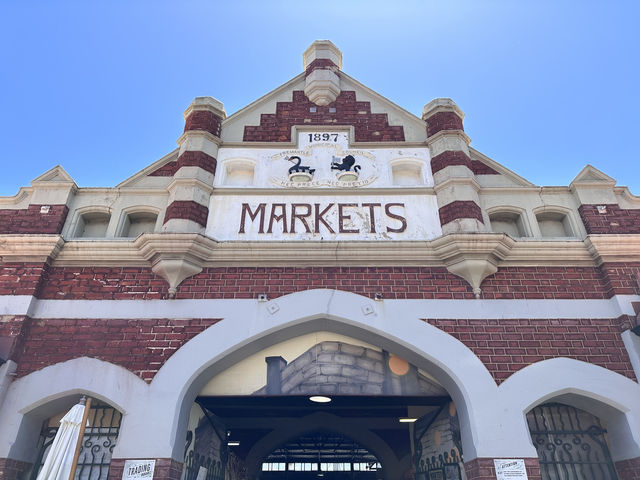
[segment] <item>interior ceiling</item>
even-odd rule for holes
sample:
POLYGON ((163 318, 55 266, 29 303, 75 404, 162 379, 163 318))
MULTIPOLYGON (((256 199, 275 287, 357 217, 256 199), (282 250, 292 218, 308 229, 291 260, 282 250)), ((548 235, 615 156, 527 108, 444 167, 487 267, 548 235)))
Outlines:
MULTIPOLYGON (((231 447, 236 454, 244 458, 255 443, 268 433, 292 422, 300 423, 305 421, 305 417, 321 412, 330 416, 340 423, 340 419, 349 419, 375 434, 385 441, 395 453, 397 457, 401 458, 410 453, 409 423, 399 423, 399 418, 408 416, 409 411, 419 410, 425 413, 446 404, 452 400, 446 396, 332 396, 332 402, 323 404, 311 402, 307 396, 278 395, 280 396, 202 396, 195 399, 208 415, 214 414, 230 433, 229 439, 240 441, 240 446, 231 447)), ((325 431, 330 431, 330 425, 324 425, 325 431)), ((309 435, 318 428, 310 428, 309 435)))

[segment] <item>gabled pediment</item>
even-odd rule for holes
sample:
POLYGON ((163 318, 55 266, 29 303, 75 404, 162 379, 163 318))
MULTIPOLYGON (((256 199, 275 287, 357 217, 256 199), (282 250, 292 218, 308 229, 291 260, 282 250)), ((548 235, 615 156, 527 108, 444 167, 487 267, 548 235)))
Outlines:
POLYGON ((586 165, 574 179, 570 184, 571 186, 576 185, 596 185, 600 184, 603 186, 613 186, 617 183, 616 180, 590 165, 586 165))
POLYGON ((426 141, 426 129, 424 121, 342 72, 338 71, 341 92, 335 102, 327 105, 315 105, 305 94, 305 73, 301 74, 223 120, 222 139, 225 143, 246 142, 273 142, 292 143, 290 134, 292 125, 316 126, 326 128, 338 125, 355 125, 355 142, 393 141, 422 142, 426 141), (378 135, 369 137, 361 134, 358 129, 365 117, 369 120, 369 126, 376 125, 380 127, 378 135))
POLYGON ((62 166, 56 164, 56 166, 31 181, 31 185, 42 183, 75 183, 71 176, 66 172, 62 166))

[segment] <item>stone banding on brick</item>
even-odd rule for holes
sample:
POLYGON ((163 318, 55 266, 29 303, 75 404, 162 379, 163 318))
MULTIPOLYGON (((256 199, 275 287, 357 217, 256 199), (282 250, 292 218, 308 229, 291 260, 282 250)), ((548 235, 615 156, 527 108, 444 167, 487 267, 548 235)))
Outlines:
POLYGON ((444 225, 458 219, 467 218, 475 219, 482 223, 483 223, 482 212, 479 206, 474 201, 454 201, 444 206, 439 208, 439 214, 441 225, 444 225))
POLYGON ((426 119, 427 125, 427 136, 430 137, 443 130, 458 130, 463 131, 463 119, 457 114, 453 112, 446 112, 442 111, 434 114, 426 119))
POLYGON ((205 206, 194 201, 174 201, 167 207, 164 221, 165 225, 170 219, 181 219, 193 221, 202 226, 206 226, 208 211, 208 207, 205 206))
POLYGON ((221 134, 221 128, 222 118, 210 111, 204 110, 195 110, 186 117, 184 131, 201 130, 206 131, 219 138, 221 134))
POLYGON ((165 164, 149 174, 151 176, 174 176, 179 169, 184 166, 194 166, 202 168, 202 169, 215 175, 217 163, 215 158, 202 151, 185 151, 180 155, 176 161, 165 164))
POLYGON ((472 162, 466 153, 462 151, 447 151, 435 156, 431 160, 431 165, 432 173, 435 173, 449 166, 456 165, 461 165, 466 167, 473 171, 472 168, 472 162))

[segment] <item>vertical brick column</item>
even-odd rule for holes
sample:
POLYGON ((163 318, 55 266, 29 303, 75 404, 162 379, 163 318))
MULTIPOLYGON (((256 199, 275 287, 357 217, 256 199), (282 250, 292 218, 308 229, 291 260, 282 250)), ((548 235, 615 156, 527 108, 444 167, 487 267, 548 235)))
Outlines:
MULTIPOLYGON (((180 480, 184 464, 171 458, 155 458, 156 461, 152 480, 180 480)), ((126 459, 120 459, 112 458, 108 475, 108 480, 121 480, 123 475, 124 466, 126 459)))
POLYGON ((179 147, 178 168, 169 187, 169 198, 164 221, 163 231, 170 232, 203 233, 207 222, 208 208, 216 167, 216 159, 220 143, 221 125, 226 115, 222 103, 211 97, 197 97, 184 113, 185 131, 178 141, 179 147))
POLYGON ((618 475, 619 480, 640 480, 640 457, 630 459, 622 460, 615 463, 615 467, 618 475))
MULTIPOLYGON (((465 468, 467 480, 496 480, 496 473, 493 458, 477 458, 465 463, 465 468)), ((534 458, 524 458, 526 468, 527 472, 528 480, 541 480, 540 467, 538 457, 534 458)))
POLYGON ((331 42, 327 40, 319 40, 314 42, 303 54, 303 67, 305 70, 305 85, 304 92, 310 101, 320 106, 325 106, 335 101, 341 92, 339 75, 337 73, 342 67, 342 55, 339 49, 331 42))
POLYGON ((434 177, 434 187, 437 197, 439 212, 443 233, 481 232, 485 230, 478 194, 479 187, 475 180, 475 176, 471 169, 471 161, 468 147, 470 140, 463 130, 463 122, 464 114, 452 100, 447 98, 436 98, 424 107, 422 117, 427 125, 427 144, 430 151, 432 172, 434 177))
POLYGON ((32 464, 25 462, 8 458, 0 458, 0 480, 16 480, 26 478, 26 474, 30 469, 32 464))

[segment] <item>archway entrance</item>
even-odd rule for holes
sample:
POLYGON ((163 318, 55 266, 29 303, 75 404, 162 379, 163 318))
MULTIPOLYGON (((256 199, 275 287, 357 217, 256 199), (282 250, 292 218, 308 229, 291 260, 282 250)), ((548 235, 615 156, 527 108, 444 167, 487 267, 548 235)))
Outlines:
MULTIPOLYGON (((442 459, 451 460, 448 471, 459 472, 458 463, 461 459, 461 439, 456 410, 448 393, 433 377, 393 353, 355 339, 327 332, 320 332, 292 339, 270 347, 244 359, 212 379, 197 397, 191 417, 185 452, 185 480, 195 480, 204 465, 207 480, 227 478, 256 480, 283 479, 390 479, 413 478, 413 472, 429 475, 431 471, 444 468, 442 459), (326 396, 327 403, 313 402, 312 396, 326 396)), ((447 478, 456 479, 460 476, 449 473, 447 478)))

